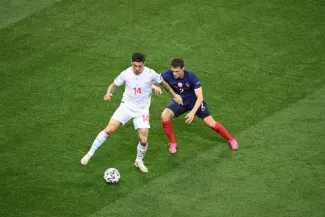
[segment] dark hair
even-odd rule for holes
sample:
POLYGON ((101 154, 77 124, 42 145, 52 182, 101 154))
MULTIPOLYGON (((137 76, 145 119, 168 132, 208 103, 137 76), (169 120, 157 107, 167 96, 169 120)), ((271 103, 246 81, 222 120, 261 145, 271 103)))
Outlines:
POLYGON ((143 62, 144 64, 145 60, 145 57, 143 53, 142 53, 136 52, 138 53, 134 53, 132 56, 132 62, 143 62))
POLYGON ((176 58, 172 60, 171 65, 173 68, 177 68, 178 67, 183 68, 184 66, 184 60, 180 58, 176 58))

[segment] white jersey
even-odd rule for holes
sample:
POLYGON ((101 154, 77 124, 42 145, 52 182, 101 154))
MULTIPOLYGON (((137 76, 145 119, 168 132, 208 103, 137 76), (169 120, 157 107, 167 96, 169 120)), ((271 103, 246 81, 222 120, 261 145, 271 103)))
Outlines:
POLYGON ((116 86, 120 86, 125 84, 125 90, 123 95, 122 102, 129 108, 133 110, 148 108, 150 107, 151 100, 152 86, 152 81, 158 83, 162 83, 162 77, 153 70, 147 67, 144 67, 144 71, 141 74, 137 75, 133 72, 133 68, 129 67, 118 75, 115 79, 114 82, 116 86))

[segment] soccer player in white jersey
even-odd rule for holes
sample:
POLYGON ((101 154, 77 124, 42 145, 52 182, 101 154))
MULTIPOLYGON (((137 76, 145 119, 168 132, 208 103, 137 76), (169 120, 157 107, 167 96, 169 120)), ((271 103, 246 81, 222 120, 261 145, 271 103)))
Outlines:
MULTIPOLYGON (((87 165, 90 159, 96 151, 112 133, 116 131, 121 124, 126 124, 129 120, 133 119, 134 126, 138 133, 139 142, 137 146, 137 154, 135 162, 135 166, 139 168, 143 172, 148 172, 147 168, 144 164, 143 159, 148 147, 147 139, 150 126, 149 121, 149 109, 151 100, 152 86, 152 82, 160 84, 165 90, 171 94, 175 102, 182 104, 182 98, 172 90, 172 88, 163 80, 161 76, 154 71, 154 70, 144 66, 145 56, 141 53, 134 53, 132 56, 132 66, 121 72, 109 86, 106 95, 104 96, 104 100, 111 100, 112 95, 116 87, 125 84, 125 89, 122 100, 120 105, 111 118, 105 129, 100 132, 97 136, 88 152, 81 160, 81 165, 87 165)), ((161 90, 157 92, 161 95, 161 90)))

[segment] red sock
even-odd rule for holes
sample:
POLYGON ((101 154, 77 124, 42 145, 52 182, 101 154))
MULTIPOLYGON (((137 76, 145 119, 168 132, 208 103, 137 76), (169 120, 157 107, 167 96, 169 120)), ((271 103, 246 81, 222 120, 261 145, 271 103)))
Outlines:
POLYGON ((216 123, 213 129, 228 141, 232 140, 233 138, 228 132, 220 123, 216 122, 216 123))
POLYGON ((172 125, 170 120, 166 121, 162 121, 162 124, 165 132, 170 141, 170 143, 174 143, 176 142, 174 136, 172 128, 172 125))

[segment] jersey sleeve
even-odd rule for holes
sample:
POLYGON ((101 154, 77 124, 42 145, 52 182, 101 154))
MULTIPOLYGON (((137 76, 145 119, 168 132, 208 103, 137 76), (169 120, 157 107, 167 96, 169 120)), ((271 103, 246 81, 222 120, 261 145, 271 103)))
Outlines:
POLYGON ((201 86, 200 82, 195 74, 192 74, 191 78, 192 86, 193 84, 193 89, 197 89, 201 87, 201 86))
POLYGON ((167 72, 163 72, 162 74, 161 72, 161 77, 162 77, 164 81, 168 83, 169 81, 167 74, 167 72))
POLYGON ((151 80, 159 84, 162 82, 162 76, 153 70, 151 70, 151 80))
POLYGON ((121 72, 114 80, 114 82, 116 86, 120 86, 124 84, 125 80, 125 71, 121 72))

